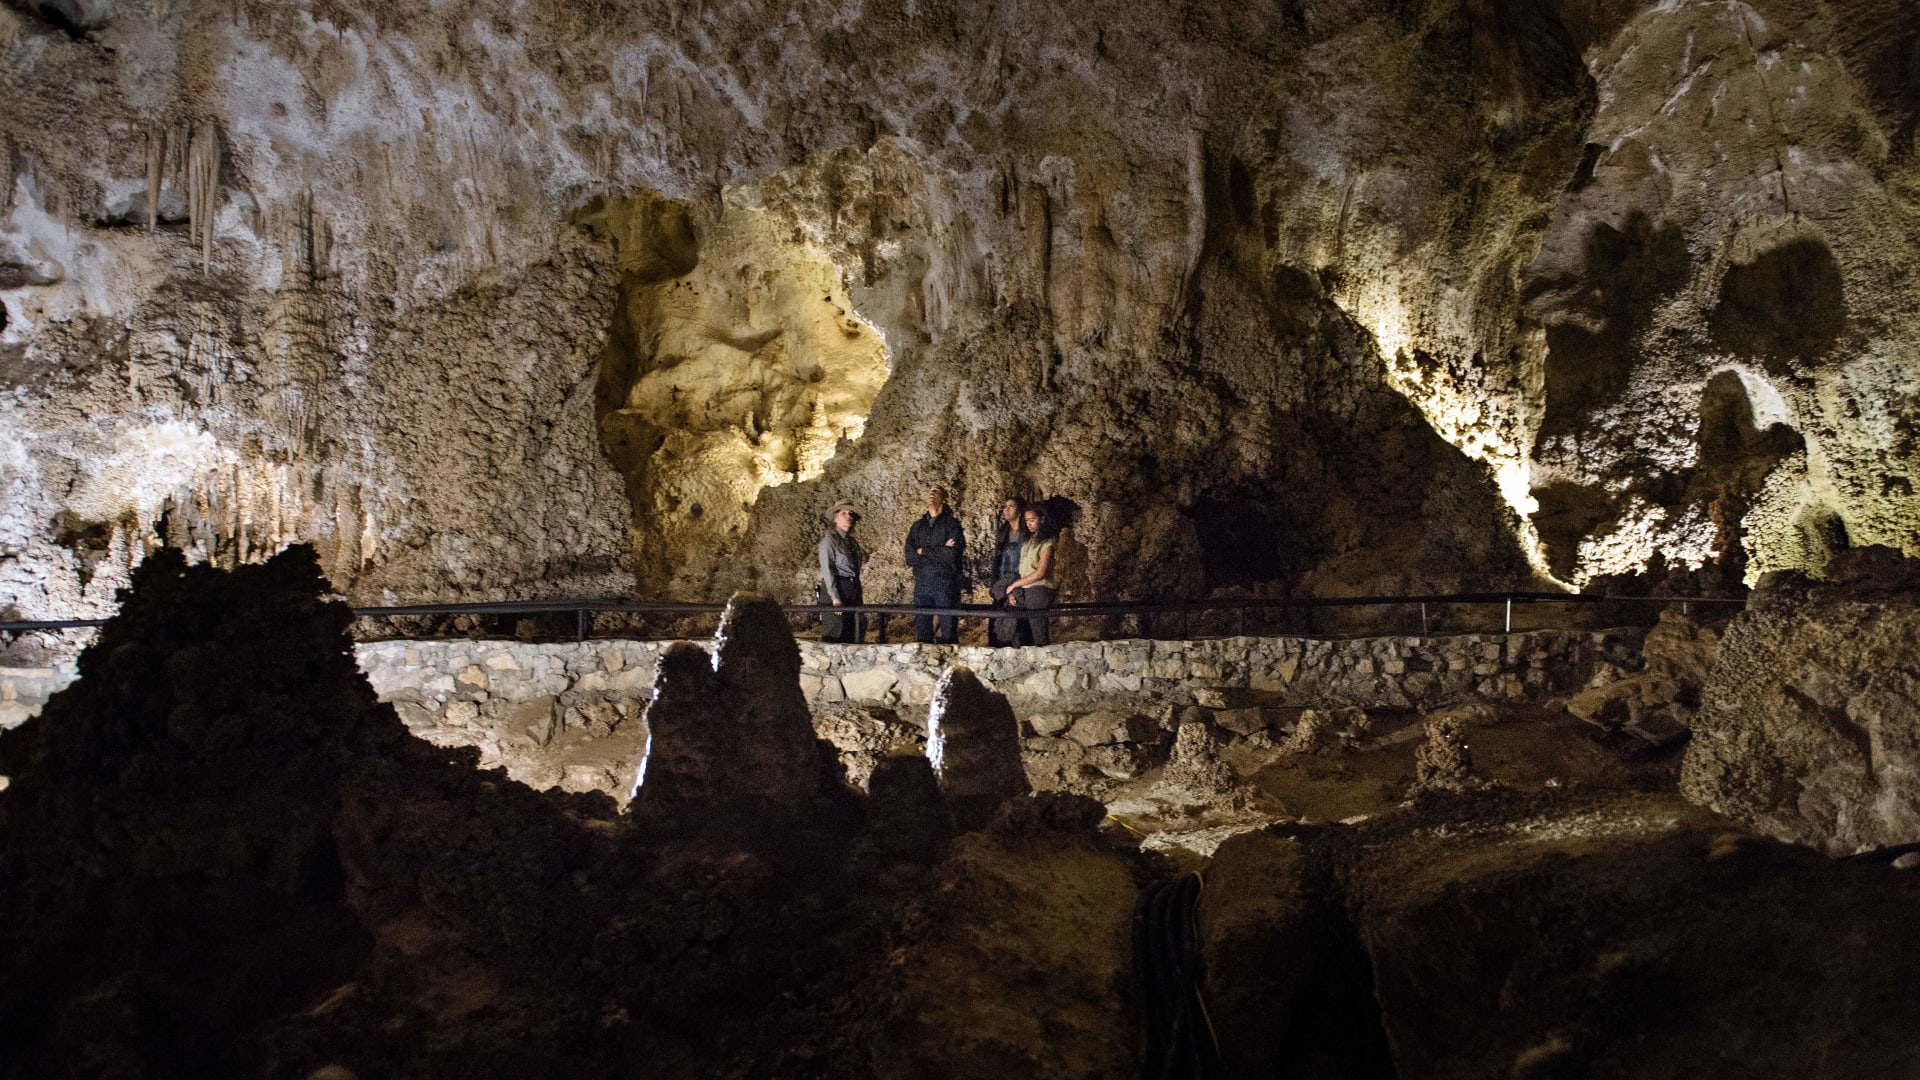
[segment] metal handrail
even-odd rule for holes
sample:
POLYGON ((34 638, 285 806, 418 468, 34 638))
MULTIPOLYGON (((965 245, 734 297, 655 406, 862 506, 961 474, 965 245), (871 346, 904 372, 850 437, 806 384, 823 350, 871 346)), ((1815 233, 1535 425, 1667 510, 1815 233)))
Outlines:
MULTIPOLYGON (((1495 592, 1398 596, 1270 598, 1242 598, 1151 602, 1097 601, 1058 604, 1046 609, 1021 609, 976 603, 942 607, 889 604, 830 605, 824 604, 781 605, 785 613, 801 615, 856 614, 1008 618, 1094 616, 1115 617, 1230 612, 1243 616, 1250 610, 1419 605, 1422 609, 1422 633, 1427 632, 1427 606, 1443 604, 1506 604, 1509 632, 1513 603, 1635 603, 1682 604, 1746 604, 1745 598, 1674 596, 1627 596, 1542 592, 1495 592)), ((563 599, 358 607, 351 609, 358 620, 413 616, 575 614, 579 639, 588 637, 595 614, 713 615, 725 612, 726 603, 642 600, 569 598, 563 599)), ((0 621, 0 632, 14 633, 35 631, 92 628, 104 625, 107 619, 0 621)))

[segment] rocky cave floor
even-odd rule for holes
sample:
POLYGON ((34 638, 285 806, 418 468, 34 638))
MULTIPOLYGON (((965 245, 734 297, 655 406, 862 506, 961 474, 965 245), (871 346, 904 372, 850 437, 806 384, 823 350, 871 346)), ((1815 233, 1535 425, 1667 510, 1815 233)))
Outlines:
POLYGON ((1920 875, 1893 866, 1898 849, 1845 860, 1767 838, 1681 798, 1681 745, 1647 726, 1576 720, 1561 703, 1459 706, 1426 714, 1270 710, 1244 734, 1189 720, 1135 735, 1166 755, 1120 776, 1033 749, 1051 739, 966 672, 951 673, 935 695, 930 746, 906 755, 834 750, 835 721, 807 713, 792 634, 772 604, 738 598, 713 646, 669 651, 647 710, 646 781, 624 812, 604 793, 541 792, 476 767, 478 752, 414 739, 352 665, 346 608, 330 601, 312 554, 299 550, 226 574, 162 554, 143 565, 123 610, 81 660, 81 679, 0 744, 0 1072, 17 1077, 138 1076, 1089 1076, 1149 1075, 1146 991, 1133 978, 1134 906, 1143 888, 1200 870, 1197 945, 1222 1077, 1914 1076, 1920 875))

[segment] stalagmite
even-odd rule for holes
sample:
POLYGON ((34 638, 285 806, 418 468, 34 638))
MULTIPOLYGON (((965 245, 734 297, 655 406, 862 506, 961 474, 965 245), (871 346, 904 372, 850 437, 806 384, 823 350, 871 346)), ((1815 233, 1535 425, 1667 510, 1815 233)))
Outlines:
POLYGON ((938 776, 957 829, 964 832, 983 828, 1003 802, 1028 794, 1031 788, 1022 763, 1019 725, 1005 696, 986 688, 969 668, 949 667, 936 687, 927 722, 927 756, 938 776))

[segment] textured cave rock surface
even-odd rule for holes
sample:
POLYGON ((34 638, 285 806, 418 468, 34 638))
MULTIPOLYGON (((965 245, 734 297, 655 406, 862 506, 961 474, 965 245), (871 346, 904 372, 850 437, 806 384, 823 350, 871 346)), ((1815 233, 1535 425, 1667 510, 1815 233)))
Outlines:
POLYGON ((1070 596, 1183 596, 1226 587, 1341 594, 1525 583, 1524 534, 1537 530, 1545 565, 1571 582, 1717 560, 1738 572, 1816 566, 1850 543, 1918 550, 1912 285, 1920 194, 1915 24, 1904 0, 1453 0, 1154 5, 721 3, 169 4, 62 2, 0 8, 0 307, 0 609, 31 616, 105 611, 162 520, 170 542, 230 563, 305 540, 357 601, 630 591, 713 597, 752 587, 784 600, 800 593, 823 510, 845 497, 866 509, 870 599, 901 599, 906 580, 892 553, 928 482, 946 482, 977 541, 1007 490, 1071 499, 1080 509, 1063 566, 1070 596), (882 342, 886 369, 817 361, 835 323, 882 342), (612 206, 665 207, 638 230, 612 206))
MULTIPOLYGON (((85 678, 0 743, 0 960, 0 1072, 21 1078, 120 1075, 306 1077, 329 1065, 363 1076, 609 1075, 641 1063, 661 1075, 821 1076, 906 1075, 869 1056, 966 967, 980 998, 951 1006, 1005 1024, 992 1005, 999 980, 1034 988, 1016 1024, 912 1039, 930 1062, 984 1054, 1018 1072, 1123 1075, 1133 1067, 1119 979, 1138 854, 1094 832, 1103 810, 1091 800, 1055 795, 1010 808, 943 862, 946 812, 922 758, 919 791, 899 782, 875 815, 901 834, 869 835, 851 789, 825 814, 717 783, 672 808, 620 817, 607 797, 541 793, 474 768, 474 751, 441 749, 411 737, 352 666, 345 606, 329 600, 313 552, 298 546, 264 564, 221 573, 164 550, 141 565, 121 612, 81 660, 85 678), (1015 923, 1011 914, 1040 902, 1051 913, 1046 923, 1015 923), (945 1050, 942 1037, 988 1048, 945 1050)), ((743 597, 719 646, 718 698, 760 695, 747 711, 772 715, 798 693, 793 641, 764 605, 743 597)), ((657 749, 686 734, 664 716, 653 734, 657 749)), ((817 771, 791 770, 818 803, 817 771)), ((743 777, 765 780, 745 753, 743 777)))
POLYGON ((1641 650, 1642 667, 1635 673, 1582 690, 1567 701, 1567 711, 1607 731, 1623 731, 1658 747, 1688 736, 1719 649, 1719 630, 1673 610, 1665 610, 1643 640, 1641 650))
POLYGON ((1428 807, 1411 822, 1382 824, 1341 871, 1353 924, 1372 964, 1373 985, 1400 1076, 1713 1076, 1735 1063, 1744 1076, 1897 1076, 1913 1071, 1920 1052, 1896 1034, 1913 1026, 1920 1010, 1902 985, 1920 947, 1903 915, 1920 882, 1885 867, 1831 862, 1814 852, 1742 834, 1670 796, 1598 797, 1570 794, 1428 807))
POLYGON ((1684 763, 1680 788, 1688 798, 1772 836, 1839 854, 1920 842, 1920 608, 1920 563, 1883 547, 1848 552, 1827 566, 1824 584, 1797 574, 1776 574, 1755 591, 1747 609, 1730 624, 1707 682, 1684 763))
POLYGON ((1487 792, 1430 798, 1413 810, 1348 829, 1276 827, 1227 840, 1215 854, 1201 915, 1211 1011, 1230 1065, 1250 1074, 1307 1075, 1434 1077, 1695 1076, 1727 1074, 1770 1077, 1907 1075, 1920 1054, 1903 1034, 1920 1016, 1904 981, 1920 950, 1905 913, 1920 887, 1913 874, 1878 865, 1831 861, 1806 849, 1748 835, 1670 795, 1487 792))

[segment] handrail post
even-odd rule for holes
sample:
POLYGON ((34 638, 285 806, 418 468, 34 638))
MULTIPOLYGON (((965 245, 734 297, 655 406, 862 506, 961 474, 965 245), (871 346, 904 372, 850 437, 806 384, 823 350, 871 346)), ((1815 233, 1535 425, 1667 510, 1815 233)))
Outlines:
POLYGON ((581 608, 576 610, 576 642, 583 642, 587 640, 591 629, 591 615, 588 609, 581 608))
POLYGON ((1423 600, 1420 604, 1421 624, 1421 634, 1423 638, 1427 636, 1429 631, 1427 604, 1423 600))
POLYGON ((1507 633, 1512 633, 1512 611, 1513 601, 1511 596, 1508 596, 1505 603, 1506 611, 1506 617, 1505 628, 1507 633))

